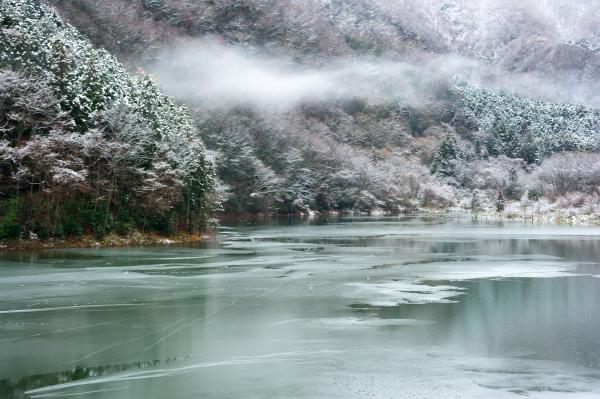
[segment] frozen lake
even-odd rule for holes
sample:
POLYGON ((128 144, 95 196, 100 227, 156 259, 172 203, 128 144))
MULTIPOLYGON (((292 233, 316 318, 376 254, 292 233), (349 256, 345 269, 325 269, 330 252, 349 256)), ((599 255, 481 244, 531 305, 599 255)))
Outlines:
POLYGON ((425 398, 600 398, 600 229, 591 227, 502 225, 413 218, 342 218, 310 221, 292 220, 228 225, 217 238, 196 245, 145 248, 77 249, 2 254, 0 269, 0 398, 9 398, 425 398))

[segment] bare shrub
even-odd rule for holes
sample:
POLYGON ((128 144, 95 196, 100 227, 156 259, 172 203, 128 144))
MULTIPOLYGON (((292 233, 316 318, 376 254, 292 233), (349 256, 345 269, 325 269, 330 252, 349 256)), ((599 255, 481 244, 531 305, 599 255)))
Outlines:
POLYGON ((592 153, 573 152, 558 154, 546 159, 535 173, 545 194, 549 196, 553 199, 564 196, 568 193, 579 192, 589 194, 597 192, 600 184, 600 154, 592 153))

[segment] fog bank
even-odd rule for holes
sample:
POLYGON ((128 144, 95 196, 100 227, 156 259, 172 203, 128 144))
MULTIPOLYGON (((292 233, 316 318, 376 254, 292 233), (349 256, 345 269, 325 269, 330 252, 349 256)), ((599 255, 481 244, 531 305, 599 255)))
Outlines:
POLYGON ((582 82, 568 74, 551 76, 538 72, 512 72, 492 63, 459 55, 445 54, 423 54, 400 60, 371 57, 352 57, 331 59, 320 65, 302 65, 285 56, 262 55, 258 49, 230 46, 209 37, 184 42, 162 53, 158 61, 149 67, 150 71, 168 93, 187 103, 212 108, 224 108, 240 106, 249 106, 259 110, 284 111, 303 103, 318 102, 327 102, 358 97, 369 103, 376 104, 393 101, 416 106, 425 103, 439 95, 445 88, 452 77, 457 76, 474 84, 495 89, 503 89, 518 95, 555 101, 570 102, 594 105, 600 105, 600 85, 596 82, 582 82))

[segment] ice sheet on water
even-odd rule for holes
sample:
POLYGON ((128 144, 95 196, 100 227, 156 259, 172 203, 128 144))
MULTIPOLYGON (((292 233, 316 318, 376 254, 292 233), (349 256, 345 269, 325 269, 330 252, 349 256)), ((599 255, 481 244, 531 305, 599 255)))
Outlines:
POLYGON ((513 399, 524 396, 537 399, 579 399, 596 398, 600 393, 600 373, 584 368, 555 362, 507 357, 475 357, 447 354, 441 356, 421 350, 383 343, 379 346, 334 347, 307 348, 280 352, 270 352, 208 360, 191 358, 166 367, 137 371, 128 371, 29 390, 28 395, 62 396, 127 386, 127 390, 120 394, 115 393, 111 398, 127 398, 145 386, 147 392, 154 392, 153 397, 160 397, 159 392, 178 392, 186 386, 194 387, 194 397, 221 397, 215 392, 222 392, 224 396, 243 397, 234 392, 252 392, 251 397, 270 397, 274 392, 283 393, 270 384, 265 384, 264 376, 284 378, 281 382, 298 398, 326 397, 331 398, 384 398, 411 397, 423 399, 444 398, 480 399, 488 398, 513 399), (197 385, 199 377, 205 383, 197 385))
MULTIPOLYGON (((89 379, 35 393, 44 394, 64 393, 76 396, 78 389, 97 391, 131 383, 133 388, 120 395, 116 391, 110 399, 134 397, 135 384, 152 384, 153 389, 165 386, 177 393, 181 387, 174 379, 191 389, 200 389, 197 380, 210 381, 221 375, 229 375, 228 384, 239 379, 242 389, 249 387, 259 392, 262 387, 253 385, 252 371, 260 378, 283 369, 294 378, 281 380, 295 392, 310 389, 303 397, 400 397, 437 398, 441 397, 486 398, 514 398, 523 393, 532 397, 583 397, 599 393, 600 378, 586 376, 590 371, 572 370, 568 364, 539 364, 530 360, 478 359, 430 356, 423 350, 408 351, 397 337, 436 329, 435 325, 420 327, 428 321, 413 319, 378 319, 396 311, 365 306, 360 312, 348 313, 350 304, 392 306, 401 303, 461 302, 466 291, 452 283, 458 280, 524 277, 573 276, 575 263, 547 255, 521 255, 539 250, 534 246, 511 247, 505 239, 514 239, 585 240, 593 238, 588 230, 581 236, 578 229, 548 229, 484 226, 436 226, 401 223, 362 222, 355 225, 305 226, 280 229, 241 231, 225 248, 211 249, 125 250, 80 250, 90 255, 77 260, 78 250, 73 250, 73 258, 54 259, 63 263, 47 269, 35 267, 18 277, 4 274, 8 279, 0 280, 0 298, 22 298, 21 302, 6 303, 6 309, 15 310, 54 308, 79 322, 75 311, 86 306, 106 306, 114 314, 113 306, 133 304, 133 299, 147 302, 131 309, 145 316, 165 307, 165 314, 179 315, 167 323, 163 314, 156 323, 161 333, 142 348, 189 350, 180 332, 202 347, 220 348, 213 363, 197 352, 186 366, 153 370, 138 374, 117 373, 102 380, 89 379), (286 350, 297 349, 289 342, 296 338, 302 350, 277 356, 238 357, 239 353, 258 345, 245 345, 248 337, 258 338, 286 350), (185 302, 185 297, 206 298, 206 307, 213 310, 205 326, 185 302), (233 268, 244 271, 236 274, 189 275, 183 270, 233 268), (360 339, 344 340, 342 331, 357 332, 360 339), (500 240, 476 246, 470 244, 481 239, 500 240), (360 345, 381 345, 371 353, 360 345), (235 335, 239 325, 245 325, 243 335, 235 335), (48 304, 38 303, 43 296, 50 297, 48 304), (314 363, 332 366, 315 370, 314 363), (305 385, 300 384, 303 375, 308 376, 305 385), (324 346, 323 353, 311 349, 324 346), (149 269, 153 275, 141 274, 149 269)), ((109 342, 89 352, 123 356, 123 347, 109 342)), ((67 324, 61 331, 79 331, 79 324, 67 324)), ((39 329, 50 337, 59 327, 39 329)), ((214 385, 191 397, 203 397, 214 385)), ((472 330, 455 328, 455 336, 472 330)), ((416 312, 406 317, 428 318, 416 312)), ((128 343, 127 330, 119 343, 128 343)), ((29 321, 29 314, 15 315, 29 321)), ((91 308, 96 315, 103 308, 91 308)), ((104 321, 86 323, 95 326, 104 321)), ((103 339, 112 335, 98 334, 103 339)))
POLYGON ((419 326, 435 324, 433 321, 414 319, 392 319, 370 318, 346 317, 336 317, 332 318, 319 318, 311 320, 311 324, 321 327, 336 329, 359 328, 393 327, 394 326, 419 326))
POLYGON ((263 229, 255 233, 252 237, 262 240, 277 240, 290 239, 301 240, 308 237, 312 239, 321 238, 375 238, 386 239, 392 237, 417 238, 436 238, 441 237, 452 240, 459 239, 508 239, 535 238, 556 239, 560 238, 583 239, 598 237, 598 230, 592 227, 584 226, 560 226, 548 225, 528 226, 521 223, 507 223, 503 226, 492 224, 486 224, 474 225, 469 223, 461 224, 452 223, 444 224, 435 222, 435 228, 421 221, 405 222, 389 220, 355 223, 333 223, 325 225, 308 225, 291 226, 284 229, 263 229))
POLYGON ((358 328, 400 327, 420 326, 436 324, 431 320, 411 319, 393 319, 395 318, 384 319, 373 317, 354 317, 348 316, 346 317, 306 318, 282 320, 276 322, 271 325, 276 326, 286 326, 292 324, 298 324, 305 326, 332 329, 341 329, 349 331, 353 331, 358 328))
POLYGON ((239 250, 239 249, 246 250, 267 250, 271 252, 283 250, 284 251, 295 249, 315 248, 323 246, 325 244, 311 244, 304 242, 279 242, 275 240, 259 240, 254 237, 251 241, 245 241, 233 240, 225 242, 225 248, 232 250, 232 249, 239 250))
POLYGON ((519 358, 457 358, 453 360, 457 370, 466 372, 465 378, 472 377, 478 385, 500 392, 511 393, 536 398, 585 398, 600 397, 600 373, 582 367, 568 366, 561 362, 557 362, 519 358))
POLYGON ((583 399, 600 397, 600 373, 581 367, 573 366, 558 362, 506 357, 473 357, 460 354, 443 356, 438 356, 411 349, 397 349, 378 353, 378 361, 373 363, 364 362, 365 355, 357 354, 342 361, 338 368, 344 370, 345 362, 352 363, 353 367, 352 371, 345 373, 332 372, 329 376, 337 397, 373 397, 378 398, 399 397, 427 399, 450 398, 475 399, 500 398, 512 399, 523 397, 542 399, 560 398, 569 399, 583 399))
POLYGON ((386 269, 387 276, 376 276, 368 281, 348 283, 346 287, 351 289, 345 291, 346 296, 353 298, 358 302, 378 306, 394 306, 401 304, 446 303, 456 301, 457 296, 464 294, 463 288, 452 285, 432 285, 426 282, 448 282, 478 279, 520 278, 545 278, 575 276, 576 263, 563 261, 559 258, 543 255, 539 256, 512 256, 494 257, 488 256, 472 257, 468 261, 436 262, 408 262, 397 268, 386 269))
POLYGON ((416 278, 441 281, 450 280, 464 280, 488 278, 543 278, 573 276, 577 274, 571 272, 576 268, 576 263, 563 261, 509 260, 500 259, 495 261, 489 261, 483 260, 468 262, 457 262, 452 264, 442 263, 431 263, 412 268, 408 274, 416 278))
POLYGON ((430 286, 416 281, 390 281, 392 282, 368 283, 350 283, 346 286, 352 289, 345 293, 357 302, 368 304, 374 306, 395 306, 399 304, 451 303, 449 302, 455 302, 451 299, 464 293, 461 288, 447 285, 430 286))

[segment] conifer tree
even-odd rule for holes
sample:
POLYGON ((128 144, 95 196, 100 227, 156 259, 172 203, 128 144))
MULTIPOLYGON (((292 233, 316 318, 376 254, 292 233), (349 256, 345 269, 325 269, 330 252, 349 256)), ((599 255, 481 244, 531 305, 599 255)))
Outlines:
MULTIPOLYGON (((203 226, 212 207, 210 198, 214 182, 212 163, 207 157, 198 132, 186 109, 176 104, 173 99, 161 93, 156 84, 148 75, 131 75, 108 51, 97 49, 71 25, 64 23, 51 7, 35 0, 0 1, 0 68, 9 68, 30 87, 36 84, 50 92, 47 102, 56 97, 56 115, 40 117, 40 113, 53 107, 36 107, 36 117, 13 122, 7 136, 17 139, 0 143, 4 155, 0 167, 0 190, 10 187, 18 199, 23 187, 29 187, 28 202, 39 201, 18 218, 24 229, 43 227, 52 234, 81 231, 81 227, 64 230, 62 221, 67 214, 73 226, 83 223, 100 235, 115 229, 126 232, 134 217, 139 225, 172 232, 174 226, 196 230, 203 226), (79 210, 87 214, 85 223, 78 215, 79 210)), ((26 95, 40 96, 31 89, 26 95)), ((17 115, 11 108, 6 114, 17 115)), ((40 101, 32 97, 32 105, 40 101)), ((14 101, 5 103, 10 108, 14 101)))
POLYGON ((506 201, 502 192, 502 190, 499 190, 495 205, 496 205, 496 210, 498 213, 502 213, 504 210, 506 205, 506 201))
POLYGON ((470 211, 471 209, 472 216, 477 217, 479 212, 482 210, 482 206, 481 201, 476 191, 473 191, 472 194, 470 206, 470 211))
POLYGON ((102 81, 102 77, 98 69, 99 62, 96 55, 91 55, 86 64, 86 74, 84 82, 84 87, 86 90, 86 98, 89 102, 89 106, 92 112, 98 111, 104 108, 106 100, 102 81))
POLYGON ((463 159, 463 153, 457 142, 456 137, 453 133, 448 133, 442 140, 433 161, 431 169, 433 174, 434 173, 447 176, 453 174, 455 169, 455 161, 458 160, 463 159))
POLYGON ((519 183, 517 171, 515 167, 510 167, 508 174, 508 184, 505 191, 508 198, 511 199, 519 199, 521 195, 522 191, 521 187, 519 183))
POLYGON ((451 90, 459 99, 466 116, 476 123, 480 131, 488 134, 487 149, 490 156, 502 154, 512 157, 521 157, 530 163, 541 163, 544 157, 556 152, 568 150, 572 151, 577 150, 600 151, 600 108, 568 103, 553 102, 517 96, 503 91, 480 88, 455 79, 451 90))

